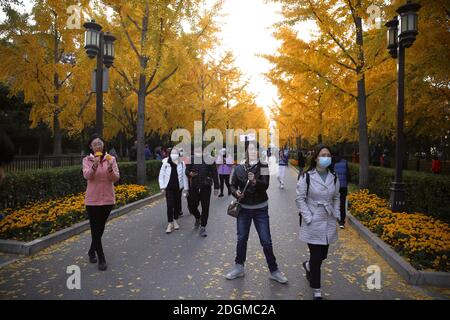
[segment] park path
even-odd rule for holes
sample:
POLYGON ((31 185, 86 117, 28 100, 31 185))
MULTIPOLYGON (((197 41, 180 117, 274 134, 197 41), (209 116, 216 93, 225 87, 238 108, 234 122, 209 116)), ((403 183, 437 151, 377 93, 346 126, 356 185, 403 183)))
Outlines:
MULTIPOLYGON (((312 294, 304 276, 301 264, 307 257, 307 246, 298 240, 298 216, 294 201, 295 195, 296 173, 290 168, 286 173, 286 190, 278 189, 275 175, 271 175, 271 184, 269 190, 269 205, 274 251, 280 268, 289 279, 288 285, 281 285, 268 279, 268 271, 254 226, 252 226, 248 248, 245 277, 231 281, 225 280, 224 275, 232 266, 234 262, 236 234, 234 219, 226 215, 226 208, 232 197, 212 198, 207 238, 201 238, 193 228, 194 219, 187 211, 185 198, 183 204, 184 215, 179 221, 181 229, 169 235, 165 234, 166 222, 166 207, 164 199, 108 222, 103 241, 109 267, 106 272, 98 271, 95 264, 89 264, 86 255, 90 242, 90 235, 88 231, 29 257, 22 257, 0 269, 0 299, 271 299, 310 299, 312 294), (81 290, 69 290, 66 285, 67 278, 66 267, 77 264, 81 270, 81 290)), ((432 289, 409 286, 387 264, 350 226, 339 232, 340 240, 330 248, 330 255, 323 265, 323 289, 326 299, 419 299, 446 298, 432 289), (382 289, 369 290, 366 285, 368 275, 365 270, 371 265, 378 265, 382 272, 382 289)))

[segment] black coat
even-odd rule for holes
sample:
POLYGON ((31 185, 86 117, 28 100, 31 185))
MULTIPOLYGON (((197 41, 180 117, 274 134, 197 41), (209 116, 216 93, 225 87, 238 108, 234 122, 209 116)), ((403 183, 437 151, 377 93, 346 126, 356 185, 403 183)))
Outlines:
POLYGON ((242 192, 248 179, 248 172, 252 172, 255 174, 256 182, 255 186, 249 184, 245 192, 244 197, 239 203, 249 205, 254 205, 262 203, 268 200, 267 191, 269 184, 269 169, 267 164, 261 164, 259 161, 257 164, 249 168, 244 165, 240 165, 236 166, 232 176, 230 187, 232 193, 236 198, 236 191, 240 190, 242 192), (261 174, 261 169, 263 169, 268 174, 261 174))
POLYGON ((210 165, 203 162, 195 165, 194 159, 194 155, 191 158, 191 163, 186 165, 186 172, 185 172, 188 177, 189 181, 189 187, 193 189, 196 188, 200 188, 214 184, 214 189, 219 189, 219 182, 217 168, 215 164, 210 165), (193 177, 189 177, 191 172, 197 173, 197 175, 193 177))

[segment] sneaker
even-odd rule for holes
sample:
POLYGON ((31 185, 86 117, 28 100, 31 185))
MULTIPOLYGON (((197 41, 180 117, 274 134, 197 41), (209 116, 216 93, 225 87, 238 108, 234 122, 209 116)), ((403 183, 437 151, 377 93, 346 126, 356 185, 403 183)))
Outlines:
POLYGON ((231 280, 235 279, 239 277, 244 277, 244 265, 239 264, 235 264, 234 268, 227 274, 225 275, 226 279, 231 280))
POLYGON ((172 232, 174 227, 173 224, 174 223, 169 223, 167 227, 166 232, 168 234, 172 232))
POLYGON ((207 237, 206 227, 205 229, 205 227, 201 227, 200 230, 200 236, 203 237, 207 237))
POLYGON ((217 196, 220 197, 224 197, 224 195, 225 194, 221 193, 217 196))
POLYGON ((288 279, 278 270, 273 272, 272 272, 269 277, 269 278, 278 282, 282 284, 284 284, 288 282, 288 279))
POLYGON ((345 229, 345 225, 344 224, 340 224, 339 227, 341 229, 345 229))
POLYGON ((309 283, 311 281, 310 278, 311 278, 310 274, 310 270, 306 267, 308 267, 307 265, 307 261, 306 261, 302 263, 304 270, 305 268, 306 273, 306 277, 309 283))
POLYGON ((281 184, 280 188, 283 189, 284 189, 284 184, 281 184))
POLYGON ((179 226, 177 222, 177 220, 174 220, 173 224, 174 230, 179 230, 180 227, 179 226))
POLYGON ((183 216, 183 212, 182 211, 179 213, 179 217, 182 217, 183 216))
POLYGON ((198 229, 200 226, 200 219, 195 219, 194 229, 198 229))
POLYGON ((321 289, 314 289, 313 300, 323 300, 322 293, 321 294, 321 289))

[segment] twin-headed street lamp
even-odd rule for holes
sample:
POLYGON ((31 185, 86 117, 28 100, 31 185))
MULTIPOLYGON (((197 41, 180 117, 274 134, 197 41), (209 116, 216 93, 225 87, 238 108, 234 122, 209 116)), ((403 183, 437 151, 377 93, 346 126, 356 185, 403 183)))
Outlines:
POLYGON ((402 180, 402 176, 404 149, 404 143, 405 143, 403 130, 404 120, 404 84, 405 62, 405 49, 411 47, 415 40, 418 33, 418 18, 417 13, 421 5, 407 1, 407 3, 398 8, 396 12, 399 14, 399 18, 395 17, 384 25, 388 28, 387 35, 389 54, 394 58, 398 58, 397 116, 396 145, 396 155, 395 178, 391 185, 390 192, 390 203, 391 209, 395 212, 402 212, 405 208, 405 185, 402 180), (398 28, 400 19, 400 31, 398 28))
POLYGON ((86 28, 85 35, 85 45, 84 47, 89 58, 93 59, 93 58, 97 57, 97 64, 95 80, 96 96, 96 133, 103 137, 103 131, 103 63, 108 69, 112 66, 115 54, 114 49, 114 42, 116 38, 109 33, 105 33, 101 31, 102 27, 93 20, 82 25, 86 28))

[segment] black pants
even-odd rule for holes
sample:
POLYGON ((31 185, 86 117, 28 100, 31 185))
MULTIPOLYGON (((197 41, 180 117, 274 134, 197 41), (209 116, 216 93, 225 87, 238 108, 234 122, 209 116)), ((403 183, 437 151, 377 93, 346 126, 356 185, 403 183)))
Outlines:
POLYGON ((310 284, 311 288, 317 289, 321 288, 321 269, 322 261, 326 259, 327 257, 329 245, 322 245, 310 244, 308 243, 310 254, 309 265, 311 276, 311 280, 310 284))
POLYGON ((188 205, 190 213, 197 219, 201 219, 201 226, 206 227, 209 215, 209 211, 211 192, 211 186, 204 186, 200 188, 192 188, 189 190, 188 205), (201 202, 202 211, 200 215, 198 207, 201 202))
POLYGON ((344 187, 339 189, 340 195, 340 217, 341 215, 340 222, 343 224, 345 224, 346 214, 346 199, 348 191, 348 187, 344 187))
POLYGON ((177 220, 181 211, 181 197, 182 193, 181 190, 175 189, 166 189, 165 193, 166 197, 167 207, 167 213, 168 221, 169 223, 173 222, 174 219, 177 220))
POLYGON ((228 192, 230 193, 230 182, 229 184, 230 175, 221 175, 223 174, 219 175, 220 183, 220 194, 223 194, 224 187, 224 183, 226 184, 228 192))
POLYGON ((108 218, 113 207, 113 205, 105 205, 103 206, 86 206, 87 213, 89 218, 91 233, 92 242, 91 243, 90 251, 95 251, 100 259, 104 259, 104 255, 102 245, 101 238, 104 232, 106 222, 108 218))

